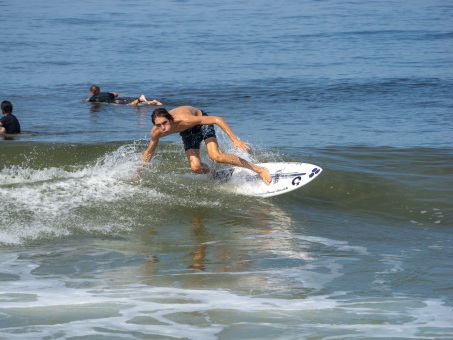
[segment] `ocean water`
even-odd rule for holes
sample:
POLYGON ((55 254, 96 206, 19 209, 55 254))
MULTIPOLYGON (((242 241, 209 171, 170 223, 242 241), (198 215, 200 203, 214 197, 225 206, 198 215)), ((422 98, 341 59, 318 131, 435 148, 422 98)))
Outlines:
MULTIPOLYGON (((1 1, 0 100, 11 100, 24 134, 0 139, 0 339, 453 339, 453 64, 453 3, 438 0, 392 1, 190 1, 57 1, 1 1), (227 136, 217 129, 221 149, 256 162, 293 161, 317 164, 324 169, 318 178, 301 189, 274 198, 262 199, 251 197, 234 188, 191 173, 178 135, 161 140, 156 156, 138 183, 131 180, 149 140, 151 106, 95 105, 86 102, 91 83, 128 97, 145 96, 162 101, 167 108, 190 104, 225 119, 236 134, 253 146, 248 155, 233 149, 227 136)), ((202 147, 202 158, 214 168, 222 167, 211 163, 202 147)))

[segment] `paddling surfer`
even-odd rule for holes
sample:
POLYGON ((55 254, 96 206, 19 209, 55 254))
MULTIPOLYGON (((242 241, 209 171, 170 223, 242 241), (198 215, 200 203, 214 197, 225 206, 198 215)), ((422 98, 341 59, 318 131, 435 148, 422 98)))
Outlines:
MULTIPOLYGON (((150 142, 141 159, 145 164, 150 162, 154 154, 160 138, 176 133, 180 134, 182 138, 187 158, 192 171, 199 174, 205 174, 210 172, 209 166, 202 162, 200 158, 200 144, 204 140, 206 145, 208 156, 215 162, 228 164, 249 169, 257 173, 268 186, 271 183, 272 179, 267 168, 259 166, 246 160, 231 154, 224 154, 220 149, 216 139, 215 130, 213 125, 217 124, 231 139, 234 147, 246 152, 250 147, 249 143, 240 140, 233 132, 224 119, 218 116, 209 116, 203 111, 194 107, 188 106, 181 106, 168 111, 164 108, 155 109, 152 114, 151 118, 154 125, 150 132, 151 138, 150 142)), ((143 170, 142 166, 138 171, 140 174, 143 170)))
POLYGON ((139 97, 134 99, 118 98, 118 92, 101 92, 100 87, 96 85, 92 85, 90 88, 90 97, 87 101, 94 103, 107 103, 124 104, 132 106, 137 106, 138 104, 142 104, 158 106, 162 105, 162 103, 155 99, 150 101, 146 99, 146 98, 143 94, 139 97))

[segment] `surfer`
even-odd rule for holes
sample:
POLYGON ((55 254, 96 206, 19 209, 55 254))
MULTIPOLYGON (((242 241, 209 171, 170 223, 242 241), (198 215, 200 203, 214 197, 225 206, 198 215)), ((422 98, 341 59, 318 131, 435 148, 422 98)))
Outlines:
MULTIPOLYGON (((231 139, 234 147, 246 152, 250 147, 249 143, 240 140, 233 132, 224 119, 218 116, 209 116, 203 111, 194 107, 188 106, 181 106, 168 111, 164 108, 155 109, 152 114, 151 118, 154 125, 150 132, 151 138, 150 142, 142 157, 143 163, 149 163, 154 154, 160 138, 176 133, 180 134, 182 138, 187 158, 192 171, 199 174, 205 174, 210 172, 209 166, 202 162, 200 158, 200 144, 204 140, 206 145, 208 156, 215 162, 228 164, 249 169, 257 173, 268 186, 271 183, 272 179, 268 169, 255 164, 231 154, 226 154, 222 153, 217 142, 214 126, 212 125, 217 124, 231 139)), ((144 170, 143 165, 138 171, 138 175, 144 170)))
POLYGON ((98 103, 107 103, 124 104, 134 106, 141 104, 160 106, 162 103, 155 99, 150 101, 149 102, 143 94, 139 97, 134 99, 118 98, 118 92, 100 92, 100 87, 96 85, 92 85, 90 88, 90 96, 91 96, 88 100, 89 102, 98 103))
POLYGON ((16 116, 15 117, 12 113, 13 109, 13 106, 11 102, 5 100, 1 104, 1 110, 4 116, 0 118, 0 132, 8 134, 17 134, 21 133, 21 130, 19 121, 16 116))

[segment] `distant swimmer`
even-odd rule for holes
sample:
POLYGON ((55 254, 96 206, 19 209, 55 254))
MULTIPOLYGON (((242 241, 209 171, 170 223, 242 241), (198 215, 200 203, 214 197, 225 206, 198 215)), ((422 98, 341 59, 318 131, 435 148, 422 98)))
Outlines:
POLYGON ((0 118, 0 132, 8 134, 20 134, 21 130, 19 121, 16 116, 15 117, 12 113, 13 109, 13 106, 11 102, 7 101, 3 101, 1 104, 1 110, 4 116, 0 118))
POLYGON ((118 92, 101 92, 100 87, 96 85, 92 85, 90 88, 90 97, 87 101, 94 103, 107 103, 124 104, 134 106, 141 104, 159 106, 163 104, 157 100, 148 101, 144 95, 134 99, 118 98, 118 92))
MULTIPOLYGON (((267 168, 259 166, 246 160, 231 154, 226 154, 222 153, 217 142, 214 126, 212 125, 217 124, 231 139, 234 147, 246 152, 250 147, 249 143, 240 140, 233 132, 224 119, 218 116, 209 116, 203 111, 194 107, 188 106, 181 106, 168 111, 164 108, 155 109, 152 114, 151 118, 154 125, 150 132, 151 138, 150 142, 142 157, 143 163, 149 163, 154 154, 160 138, 176 133, 181 135, 187 157, 192 171, 199 174, 205 174, 210 172, 209 166, 200 161, 200 144, 204 139, 209 157, 215 162, 228 164, 249 169, 257 173, 268 186, 271 183, 272 179, 267 168)), ((144 170, 144 164, 138 170, 138 175, 144 170)))

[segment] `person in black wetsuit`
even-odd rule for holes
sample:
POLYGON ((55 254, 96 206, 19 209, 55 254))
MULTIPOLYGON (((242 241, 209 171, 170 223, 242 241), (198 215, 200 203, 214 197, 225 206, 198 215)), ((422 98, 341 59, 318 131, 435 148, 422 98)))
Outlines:
POLYGON ((11 102, 7 101, 3 101, 1 104, 1 110, 3 114, 3 116, 0 120, 0 132, 8 134, 17 134, 21 133, 20 123, 19 122, 17 118, 17 117, 12 114, 13 106, 11 102))
POLYGON ((90 88, 90 93, 91 97, 87 101, 94 103, 107 103, 124 104, 128 105, 135 106, 139 104, 153 105, 158 106, 163 104, 156 100, 148 101, 144 95, 142 95, 138 98, 132 99, 122 98, 118 98, 118 92, 101 92, 100 87, 96 85, 92 85, 90 88))

